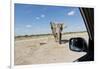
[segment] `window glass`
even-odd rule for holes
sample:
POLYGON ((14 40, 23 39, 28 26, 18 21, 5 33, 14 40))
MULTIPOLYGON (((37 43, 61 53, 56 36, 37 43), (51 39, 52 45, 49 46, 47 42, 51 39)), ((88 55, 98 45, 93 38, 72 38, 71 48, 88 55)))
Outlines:
POLYGON ((87 42, 88 44, 88 36, 85 24, 79 10, 79 7, 75 7, 59 6, 40 5, 28 4, 15 4, 14 8, 14 17, 15 21, 14 25, 15 31, 15 42, 14 51, 15 49, 14 55, 15 65, 35 64, 46 63, 66 62, 72 62, 80 57, 81 57, 86 54, 85 53, 81 53, 70 51, 69 46, 69 40, 72 38, 79 37, 84 38, 87 42))

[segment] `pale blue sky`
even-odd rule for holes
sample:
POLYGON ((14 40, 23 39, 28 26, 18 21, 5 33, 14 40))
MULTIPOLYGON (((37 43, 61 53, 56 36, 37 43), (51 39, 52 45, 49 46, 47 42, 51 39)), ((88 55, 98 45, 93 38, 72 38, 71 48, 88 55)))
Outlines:
POLYGON ((15 35, 25 35, 40 34, 44 34, 51 33, 50 22, 51 21, 56 22, 60 22, 65 24, 63 25, 68 27, 64 29, 63 32, 73 32, 82 31, 86 31, 86 29, 82 18, 78 8, 76 7, 72 7, 56 6, 41 5, 27 4, 15 4, 15 35))

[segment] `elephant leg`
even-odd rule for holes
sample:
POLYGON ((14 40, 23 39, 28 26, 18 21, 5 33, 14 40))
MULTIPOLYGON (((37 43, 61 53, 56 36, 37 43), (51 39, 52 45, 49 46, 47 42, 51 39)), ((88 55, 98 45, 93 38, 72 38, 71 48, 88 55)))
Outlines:
POLYGON ((57 36, 57 41, 60 45, 61 44, 61 40, 62 34, 60 32, 57 36))

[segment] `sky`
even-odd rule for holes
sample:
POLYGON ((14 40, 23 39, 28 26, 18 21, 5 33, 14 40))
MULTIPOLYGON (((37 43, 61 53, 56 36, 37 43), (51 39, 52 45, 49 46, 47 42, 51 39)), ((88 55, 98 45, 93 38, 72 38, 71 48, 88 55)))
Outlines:
POLYGON ((75 32, 82 31, 86 31, 86 26, 85 28, 84 22, 81 15, 79 11, 79 8, 75 7, 59 6, 42 5, 27 4, 15 4, 14 9, 14 19, 15 35, 27 35, 46 34, 53 32, 51 31, 50 22, 61 23, 65 24, 64 25, 63 33, 64 32, 75 32))

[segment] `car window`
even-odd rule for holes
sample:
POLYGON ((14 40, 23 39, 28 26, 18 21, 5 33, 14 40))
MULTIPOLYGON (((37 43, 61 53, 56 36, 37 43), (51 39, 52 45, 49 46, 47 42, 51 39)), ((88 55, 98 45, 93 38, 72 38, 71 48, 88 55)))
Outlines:
POLYGON ((70 51, 69 46, 69 40, 72 38, 76 38, 80 37, 86 40, 86 41, 88 45, 88 36, 85 24, 79 10, 79 7, 75 7, 59 6, 42 5, 26 4, 15 4, 14 7, 14 16, 15 24, 14 22, 15 36, 15 42, 14 47, 15 53, 14 57, 15 61, 15 65, 33 64, 43 63, 47 63, 64 62, 72 62, 78 58, 83 56, 86 53, 81 53, 70 51))

